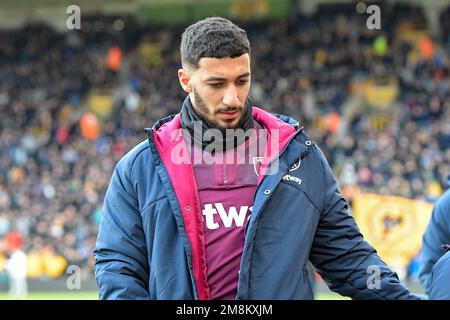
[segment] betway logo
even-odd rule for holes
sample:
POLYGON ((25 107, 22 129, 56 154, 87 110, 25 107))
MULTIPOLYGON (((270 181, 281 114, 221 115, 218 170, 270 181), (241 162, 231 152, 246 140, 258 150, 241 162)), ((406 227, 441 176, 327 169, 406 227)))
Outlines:
POLYGON ((229 207, 228 213, 225 209, 222 203, 216 203, 214 204, 205 204, 204 208, 202 211, 203 216, 205 216, 206 226, 209 230, 213 230, 219 228, 219 223, 215 222, 214 219, 215 215, 218 213, 222 221, 225 228, 229 228, 233 227, 233 220, 235 227, 243 227, 247 213, 247 211, 251 211, 247 219, 248 220, 252 211, 253 207, 245 206, 240 206, 239 211, 233 206, 229 207))
POLYGON ((298 177, 293 176, 288 174, 287 174, 283 176, 283 180, 292 181, 296 182, 299 185, 301 185, 302 181, 302 179, 298 177))

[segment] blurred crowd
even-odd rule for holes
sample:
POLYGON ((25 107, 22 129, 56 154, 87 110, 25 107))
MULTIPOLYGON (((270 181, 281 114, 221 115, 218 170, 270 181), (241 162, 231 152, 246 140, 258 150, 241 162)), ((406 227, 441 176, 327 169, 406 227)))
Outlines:
MULTIPOLYGON (((184 94, 177 81, 177 70, 180 66, 179 41, 184 27, 158 27, 142 26, 130 17, 84 16, 81 30, 59 33, 44 25, 29 25, 18 30, 0 30, 0 239, 12 231, 20 232, 24 239, 24 251, 28 254, 51 253, 84 268, 87 274, 92 270, 92 252, 101 215, 103 198, 116 162, 135 145, 146 138, 143 128, 152 126, 159 118, 179 111, 184 94), (79 120, 87 110, 87 97, 95 88, 111 92, 112 111, 101 119, 101 134, 96 140, 88 140, 80 133, 79 120), (111 69, 106 58, 111 47, 119 48, 122 55, 120 67, 111 69)), ((446 187, 447 176, 450 172, 450 99, 448 26, 442 24, 443 40, 434 39, 438 49, 432 59, 409 59, 412 49, 406 45, 392 46, 382 56, 374 54, 372 48, 375 37, 381 34, 392 44, 395 36, 395 26, 403 21, 424 20, 421 11, 398 7, 383 16, 383 27, 381 31, 367 29, 362 15, 335 12, 308 16, 294 16, 284 20, 239 23, 248 33, 252 47, 252 97, 255 104, 275 113, 282 113, 296 118, 322 149, 330 162, 340 183, 350 198, 355 190, 433 200, 446 187), (385 123, 382 128, 373 125, 374 114, 361 107, 352 117, 344 117, 346 107, 355 96, 350 89, 356 77, 396 77, 400 93, 384 115, 385 123), (333 132, 316 124, 318 118, 335 111, 346 124, 346 129, 333 132)))

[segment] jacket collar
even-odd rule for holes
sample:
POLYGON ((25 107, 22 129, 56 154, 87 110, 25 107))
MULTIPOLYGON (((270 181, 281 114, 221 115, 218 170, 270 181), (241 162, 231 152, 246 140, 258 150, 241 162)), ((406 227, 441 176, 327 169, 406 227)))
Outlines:
MULTIPOLYGON (((276 129, 280 130, 279 139, 284 139, 300 128, 299 127, 299 122, 285 115, 273 114, 267 112, 257 107, 253 107, 252 111, 254 119, 260 123, 266 130, 271 130, 276 129)), ((168 141, 166 143, 179 141, 173 133, 175 131, 181 129, 180 114, 173 114, 160 119, 155 123, 151 129, 162 139, 168 141)), ((148 127, 145 131, 149 132, 148 127)))

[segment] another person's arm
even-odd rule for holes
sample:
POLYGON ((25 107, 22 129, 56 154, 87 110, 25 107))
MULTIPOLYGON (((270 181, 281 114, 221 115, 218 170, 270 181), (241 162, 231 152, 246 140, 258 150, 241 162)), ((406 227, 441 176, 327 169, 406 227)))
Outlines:
POLYGON ((432 216, 423 237, 422 250, 422 263, 419 277, 423 287, 428 294, 430 290, 430 279, 432 268, 438 260, 443 254, 442 244, 450 243, 450 191, 447 191, 436 203, 433 210, 432 216))
POLYGON ((429 298, 433 300, 450 300, 450 285, 449 287, 450 279, 450 251, 449 251, 437 261, 432 270, 430 278, 430 283, 429 287, 430 289, 429 298))

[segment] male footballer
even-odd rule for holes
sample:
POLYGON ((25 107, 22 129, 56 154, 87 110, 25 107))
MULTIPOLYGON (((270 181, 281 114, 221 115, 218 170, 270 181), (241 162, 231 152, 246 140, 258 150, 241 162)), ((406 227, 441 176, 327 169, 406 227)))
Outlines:
POLYGON ((95 273, 101 299, 191 299, 214 300, 249 299, 314 299, 306 267, 310 260, 332 291, 356 299, 416 299, 379 257, 373 247, 365 241, 348 210, 347 202, 342 196, 327 161, 318 147, 308 137, 297 121, 286 116, 271 114, 253 105, 249 97, 251 81, 251 47, 245 31, 224 18, 213 17, 196 22, 184 31, 180 45, 182 67, 178 72, 179 83, 187 94, 179 113, 159 120, 151 129, 147 129, 148 139, 135 147, 117 164, 107 191, 95 251, 95 273))

